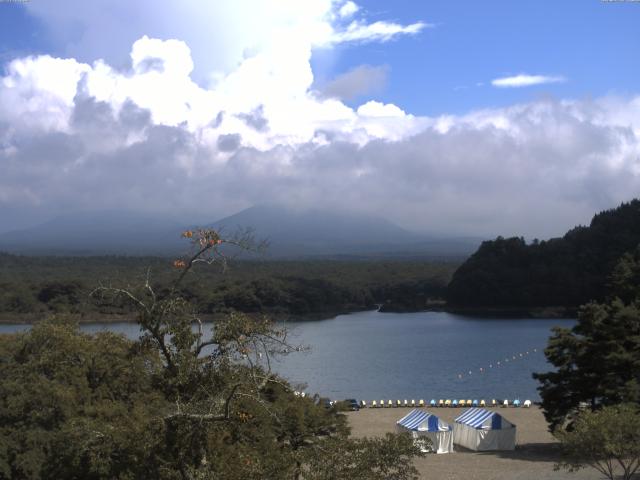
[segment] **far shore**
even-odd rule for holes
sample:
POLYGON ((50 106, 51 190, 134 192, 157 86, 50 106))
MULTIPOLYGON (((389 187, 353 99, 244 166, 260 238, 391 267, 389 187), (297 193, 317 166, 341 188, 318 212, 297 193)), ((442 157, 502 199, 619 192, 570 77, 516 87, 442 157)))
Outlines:
MULTIPOLYGON (((512 308, 508 307, 498 308, 450 307, 443 304, 421 309, 410 309, 397 306, 380 304, 372 310, 378 309, 382 313, 408 313, 431 312, 444 312, 459 315, 481 318, 499 318, 503 319, 542 318, 573 319, 577 317, 577 308, 563 307, 545 307, 525 309, 512 308)), ((354 309, 331 310, 298 315, 263 313, 276 321, 317 321, 330 319, 340 315, 360 312, 370 310, 365 308, 352 308, 354 309)), ((136 313, 116 314, 88 313, 84 314, 63 314, 59 315, 66 315, 81 324, 120 323, 135 323, 137 319, 136 313)), ((35 324, 55 314, 51 312, 27 313, 0 312, 0 324, 35 324)), ((198 315, 205 322, 214 322, 218 319, 224 317, 226 313, 198 315)), ((249 315, 262 315, 258 312, 254 312, 249 315)))
MULTIPOLYGON (((102 314, 98 313, 76 314, 68 314, 62 313, 58 315, 66 316, 76 321, 80 324, 125 323, 137 323, 137 314, 133 313, 123 314, 102 314)), ((312 313, 303 315, 288 315, 264 313, 264 315, 277 322, 285 320, 290 321, 316 321, 330 319, 340 315, 367 311, 367 309, 360 308, 349 310, 336 310, 312 313)), ((8 325, 13 324, 26 325, 35 324, 55 315, 53 312, 41 313, 25 313, 23 314, 10 312, 6 313, 0 312, 0 325, 8 325)), ((218 313, 214 314, 209 314, 197 315, 204 322, 209 323, 214 322, 228 315, 227 313, 218 313)), ((262 313, 256 312, 247 315, 262 315, 262 313)))

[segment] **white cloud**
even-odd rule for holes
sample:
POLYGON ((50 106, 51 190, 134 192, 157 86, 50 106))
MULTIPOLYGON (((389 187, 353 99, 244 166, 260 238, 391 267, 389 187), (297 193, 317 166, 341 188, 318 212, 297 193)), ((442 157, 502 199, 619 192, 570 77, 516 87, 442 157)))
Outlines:
POLYGON ((339 16, 342 18, 347 18, 352 16, 360 9, 358 5, 353 2, 354 1, 349 0, 342 5, 339 10, 339 16))
POLYGON ((396 23, 390 22, 379 21, 369 24, 359 21, 353 21, 343 30, 334 32, 331 36, 330 43, 357 42, 365 42, 378 41, 385 42, 395 38, 401 35, 414 35, 420 33, 423 29, 433 27, 433 25, 422 22, 418 22, 408 25, 401 25, 396 23))
POLYGON ((406 115, 404 111, 395 105, 391 104, 383 104, 383 103, 371 100, 357 108, 357 113, 362 116, 369 117, 403 117, 406 115))
POLYGON ((0 93, 0 119, 4 116, 11 115, 11 122, 15 125, 27 125, 31 128, 38 128, 63 130, 73 105, 73 99, 76 93, 77 84, 83 74, 89 70, 88 66, 71 59, 57 59, 45 55, 38 57, 28 57, 12 61, 7 67, 7 75, 2 78, 0 93))
POLYGON ((498 78, 491 81, 491 84, 496 87, 503 88, 511 88, 524 87, 543 84, 566 82, 565 77, 559 76, 531 75, 527 74, 518 74, 518 75, 506 77, 498 78))
POLYGON ((288 35, 292 44, 310 44, 314 46, 326 46, 349 41, 385 41, 399 36, 416 34, 426 25, 420 22, 409 25, 380 21, 369 25, 362 17, 346 26, 342 23, 348 21, 361 10, 355 2, 342 0, 236 0, 232 2, 195 0, 172 1, 140 0, 133 2, 122 0, 94 0, 80 4, 75 0, 26 2, 25 7, 42 21, 52 33, 58 51, 83 63, 91 63, 99 58, 120 69, 126 66, 129 46, 144 35, 154 38, 183 40, 190 47, 195 66, 194 80, 204 86, 230 73, 249 56, 257 54, 270 45, 272 39, 288 35))
MULTIPOLYGON (((132 209, 185 216, 205 210, 212 219, 258 202, 294 203, 298 207, 318 205, 381 214, 410 227, 446 233, 494 235, 522 234, 542 237, 557 234, 576 223, 588 221, 593 212, 630 198, 640 192, 640 97, 622 98, 607 97, 591 101, 541 101, 473 112, 461 116, 415 117, 392 105, 369 101, 354 111, 335 100, 318 101, 308 95, 297 103, 289 99, 287 115, 297 115, 286 121, 266 103, 262 108, 246 110, 241 115, 216 107, 206 117, 210 122, 192 121, 193 108, 182 110, 172 103, 139 107, 138 90, 125 82, 130 81, 140 89, 174 79, 173 73, 151 70, 123 77, 101 63, 90 67, 78 63, 69 79, 84 78, 71 101, 67 89, 33 90, 36 98, 49 93, 65 106, 55 127, 37 128, 13 120, 21 111, 0 107, 0 167, 0 211, 15 216, 16 209, 47 209, 53 214, 74 209, 132 209), (154 111, 169 112, 175 106, 173 122, 165 122, 154 111), (92 81, 102 86, 99 97, 92 90, 92 81), (131 92, 126 99, 114 93, 131 92)), ((149 55, 186 73, 186 58, 172 57, 184 47, 169 43, 167 63, 147 38, 137 47, 141 64, 149 55)), ((12 76, 4 78, 0 98, 22 83, 16 67, 12 76)), ((216 91, 205 91, 192 84, 193 91, 179 100, 210 94, 213 108, 221 101, 216 91)), ((46 58, 48 68, 57 68, 58 63, 46 58)), ((60 60, 59 68, 66 71, 69 62, 60 60)), ((164 97, 159 90, 153 98, 160 103, 164 97)), ((187 82, 179 74, 176 81, 187 82)))
MULTIPOLYGON (((539 101, 502 108, 435 117, 417 117, 395 105, 366 98, 356 110, 335 98, 322 97, 312 90, 314 78, 310 63, 313 47, 339 41, 386 41, 397 35, 411 35, 426 27, 355 21, 344 27, 339 12, 345 2, 290 2, 291 10, 264 12, 266 35, 249 33, 239 42, 247 50, 223 69, 211 86, 193 81, 203 43, 185 41, 178 35, 163 36, 166 40, 140 35, 134 38, 128 62, 44 56, 14 59, 0 83, 0 222, 10 221, 19 211, 55 214, 76 209, 132 209, 187 216, 204 211, 212 219, 255 203, 276 202, 355 209, 383 215, 414 228, 446 233, 550 235, 559 233, 579 221, 587 222, 594 211, 633 197, 640 189, 640 97, 609 97, 587 101, 539 101)), ((104 5, 99 1, 78 5, 78 21, 91 26, 104 5)), ((35 7, 59 16, 49 2, 31 2, 35 7)), ((216 44, 209 49, 212 58, 228 44, 216 44)), ((176 26, 186 21, 176 10, 176 26)))

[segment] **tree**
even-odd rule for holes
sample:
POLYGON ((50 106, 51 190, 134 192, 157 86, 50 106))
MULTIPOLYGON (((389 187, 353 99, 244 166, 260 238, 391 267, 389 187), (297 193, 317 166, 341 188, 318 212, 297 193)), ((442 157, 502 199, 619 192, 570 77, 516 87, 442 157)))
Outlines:
POLYGON ((63 318, 56 318, 33 326, 30 332, 0 336, 0 468, 0 479, 117 478, 141 478, 153 472, 152 465, 157 465, 158 437, 162 429, 158 420, 169 408, 161 393, 154 388, 154 378, 161 370, 160 360, 156 353, 115 334, 104 332, 92 336, 81 333, 75 324, 63 318))
POLYGON ((588 466, 596 469, 606 477, 612 480, 616 479, 616 472, 622 469, 622 479, 629 480, 640 467, 640 411, 637 405, 627 404, 618 406, 604 407, 598 411, 594 412, 587 410, 580 413, 577 417, 571 430, 564 430, 557 432, 557 436, 561 442, 565 459, 555 467, 575 471, 588 466))
MULTIPOLYGON (((320 448, 314 451, 308 461, 308 470, 304 477, 310 480, 332 480, 337 478, 355 480, 398 480, 416 477, 417 473, 412 461, 414 456, 424 456, 414 442, 413 438, 408 434, 395 435, 388 433, 385 438, 366 438, 352 440, 345 442, 337 438, 330 439, 320 448)), ((429 439, 425 439, 425 443, 430 443, 429 439)))
POLYGON ((110 479, 158 478, 162 480, 228 479, 379 478, 383 474, 398 480, 418 478, 410 459, 418 453, 409 438, 395 435, 375 440, 351 440, 345 416, 335 409, 326 409, 318 400, 296 396, 288 383, 270 370, 272 356, 295 350, 288 344, 286 331, 277 328, 266 318, 235 313, 221 320, 208 332, 189 302, 182 295, 182 281, 193 274, 197 265, 217 263, 225 266, 231 248, 255 248, 248 235, 224 239, 214 230, 185 231, 183 236, 191 241, 192 250, 187 257, 175 260, 176 279, 168 289, 157 293, 148 277, 141 287, 101 286, 92 293, 104 302, 126 300, 137 309, 142 335, 136 342, 108 333, 92 336, 81 333, 76 325, 55 320, 36 326, 29 332, 3 338, 0 344, 0 480, 64 478, 110 479), (347 463, 322 465, 321 459, 337 458, 342 450, 352 453, 347 463))
POLYGON ((627 254, 615 268, 609 284, 614 285, 613 296, 605 303, 589 303, 580 309, 578 323, 571 329, 555 328, 544 355, 557 368, 555 372, 533 374, 541 383, 540 390, 544 412, 552 430, 565 424, 577 410, 581 403, 586 402, 593 410, 605 405, 614 405, 627 402, 640 403, 640 299, 637 273, 640 269, 633 261, 634 257, 627 254), (616 296, 621 293, 626 302, 616 296))
POLYGON ((616 208, 595 215, 589 226, 577 227, 567 232, 563 237, 527 244, 523 238, 498 238, 492 241, 487 241, 456 270, 447 288, 447 302, 457 307, 474 308, 515 308, 526 310, 536 307, 562 307, 574 311, 578 306, 593 300, 601 302, 605 301, 608 276, 622 255, 636 248, 640 240, 640 199, 635 199, 616 208))
POLYGON ((609 283, 609 287, 612 296, 616 297, 627 303, 631 302, 635 299, 640 298, 640 243, 634 251, 625 254, 616 265, 611 275, 609 283))

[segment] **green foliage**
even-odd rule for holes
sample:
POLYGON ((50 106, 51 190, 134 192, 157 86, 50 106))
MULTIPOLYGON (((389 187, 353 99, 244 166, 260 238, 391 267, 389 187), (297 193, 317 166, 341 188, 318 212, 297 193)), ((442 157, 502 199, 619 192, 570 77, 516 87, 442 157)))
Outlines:
POLYGON ((636 251, 635 255, 625 255, 614 270, 610 283, 614 286, 613 293, 623 295, 627 303, 614 295, 607 303, 589 303, 581 308, 577 324, 572 329, 556 328, 545 353, 549 362, 556 367, 556 371, 534 375, 541 383, 540 392, 545 415, 552 429, 562 425, 582 402, 586 402, 594 409, 602 405, 613 405, 628 402, 640 403, 640 295, 640 283, 636 272, 640 269, 636 251))
MULTIPOLYGON (((340 313, 373 308, 376 303, 386 304, 389 310, 420 310, 425 308, 428 299, 442 296, 456 264, 419 261, 313 261, 238 261, 222 276, 210 269, 198 268, 198 275, 189 274, 180 284, 180 295, 202 314, 219 315, 234 311, 275 316, 326 317, 340 313)), ((98 280, 108 285, 125 285, 130 282, 129 288, 136 290, 135 285, 144 284, 147 273, 151 271, 154 289, 159 296, 169 295, 174 272, 166 259, 151 257, 31 257, 0 254, 0 315, 8 320, 20 321, 24 315, 36 316, 51 313, 74 313, 81 319, 96 319, 100 315, 109 320, 109 315, 132 315, 136 313, 132 305, 119 299, 112 299, 108 302, 94 302, 89 297, 89 293, 98 286, 98 280)))
POLYGON ((611 296, 616 297, 627 303, 631 302, 636 298, 640 298, 640 244, 633 252, 629 252, 624 255, 616 265, 610 278, 609 287, 611 296))
MULTIPOLYGON (((285 331, 276 329, 264 318, 235 313, 217 322, 210 332, 205 332, 192 303, 183 296, 182 282, 197 263, 218 261, 220 238, 212 231, 184 234, 193 240, 194 251, 190 257, 173 262, 179 273, 160 295, 148 280, 138 288, 101 287, 92 293, 105 305, 113 302, 136 309, 142 334, 137 342, 110 333, 82 334, 74 323, 53 318, 38 324, 27 332, 0 337, 0 480, 27 480, 68 478, 125 480, 151 477, 159 480, 234 479, 393 478, 399 480, 417 478, 410 461, 418 453, 408 437, 390 435, 385 439, 351 440, 345 416, 336 409, 326 409, 319 399, 295 396, 287 382, 270 372, 270 358, 283 351, 291 351, 285 331)), ((56 287, 50 290, 52 296, 70 296, 68 289, 56 287)))
POLYGON ((587 411, 581 412, 577 417, 570 430, 559 430, 556 434, 563 447, 564 459, 557 467, 575 471, 588 466, 593 467, 609 479, 614 480, 621 469, 623 480, 629 480, 640 467, 640 411, 637 405, 621 405, 602 408, 596 412, 587 411))
POLYGON ((425 456, 415 444, 410 434, 392 434, 388 433, 385 438, 367 438, 352 440, 346 443, 334 438, 327 440, 321 449, 316 450, 308 461, 304 478, 310 480, 333 480, 337 479, 352 480, 400 480, 419 479, 418 472, 413 464, 413 457, 425 456))
POLYGON ((157 441, 155 435, 158 425, 154 419, 161 417, 166 406, 161 396, 153 387, 153 377, 161 366, 156 352, 141 349, 123 337, 106 332, 91 336, 80 333, 75 324, 55 319, 37 325, 28 333, 0 336, 0 464, 0 479, 108 478, 139 478, 146 475, 147 464, 152 462, 157 441))
POLYGON ((533 307, 560 306, 574 308, 590 301, 600 301, 604 299, 609 275, 613 267, 623 254, 636 248, 640 243, 640 200, 634 200, 609 211, 602 212, 594 216, 589 227, 578 227, 568 232, 564 237, 527 244, 523 238, 499 238, 484 243, 455 273, 447 289, 447 301, 452 305, 464 307, 514 307, 524 309, 533 307))

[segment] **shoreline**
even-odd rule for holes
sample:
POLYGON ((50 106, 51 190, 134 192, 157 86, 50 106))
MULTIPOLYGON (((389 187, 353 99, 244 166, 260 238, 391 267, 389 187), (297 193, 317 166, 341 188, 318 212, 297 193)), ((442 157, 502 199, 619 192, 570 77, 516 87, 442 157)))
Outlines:
MULTIPOLYGON (((52 312, 15 314, 17 313, 4 313, 0 312, 0 325, 32 325, 57 315, 64 316, 77 321, 80 324, 97 324, 104 323, 108 324, 121 323, 137 323, 137 313, 117 314, 111 314, 89 313, 85 314, 63 313, 56 314, 52 312)), ((334 318, 341 315, 376 310, 375 308, 359 308, 355 309, 347 309, 318 312, 301 315, 279 314, 256 312, 245 312, 246 315, 264 315, 270 318, 275 322, 291 321, 310 322, 326 320, 334 318)), ((211 323, 229 314, 227 313, 202 314, 198 317, 206 323, 211 323)))
POLYGON ((406 313, 429 312, 441 312, 459 315, 482 318, 486 317, 512 319, 525 318, 548 318, 546 319, 564 318, 569 319, 576 318, 578 313, 578 307, 553 306, 524 308, 518 307, 466 307, 448 306, 445 304, 440 304, 418 309, 404 308, 400 306, 388 305, 382 305, 379 311, 383 313, 406 313))
MULTIPOLYGON (((443 305, 434 306, 420 309, 409 309, 379 304, 372 308, 341 309, 310 313, 301 315, 254 312, 245 313, 249 315, 264 315, 271 318, 276 322, 289 321, 311 322, 332 319, 338 316, 367 311, 377 310, 381 313, 401 313, 442 312, 465 316, 481 318, 516 319, 573 319, 577 317, 578 309, 569 307, 541 307, 526 309, 504 307, 496 308, 450 307, 443 305)), ((78 314, 60 313, 61 316, 66 316, 75 320, 80 324, 119 323, 136 323, 136 313, 118 314, 108 314, 94 313, 78 314)), ((57 314, 52 312, 32 313, 8 313, 0 312, 0 325, 29 325, 37 323, 57 314)), ((229 313, 200 314, 201 319, 207 323, 213 322, 229 313)))

